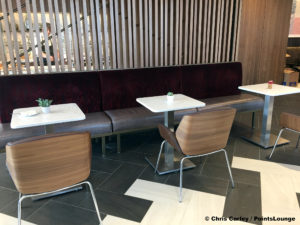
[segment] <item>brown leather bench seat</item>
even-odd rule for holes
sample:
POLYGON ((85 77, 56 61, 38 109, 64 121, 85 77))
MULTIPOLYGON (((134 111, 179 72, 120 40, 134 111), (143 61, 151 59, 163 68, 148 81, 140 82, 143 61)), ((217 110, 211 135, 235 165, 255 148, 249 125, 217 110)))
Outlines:
MULTIPOLYGON (((163 123, 164 119, 164 113, 154 113, 150 111, 144 107, 132 107, 134 108, 129 108, 113 110, 108 110, 104 112, 110 117, 112 122, 113 132, 126 132, 132 130, 137 130, 157 127, 158 123, 163 123)), ((181 110, 175 112, 175 123, 178 123, 184 115, 196 112, 198 111, 195 109, 190 109, 188 110, 181 110)))
MULTIPOLYGON (((89 131, 92 137, 96 137, 106 135, 110 135, 112 132, 112 124, 110 118, 103 112, 96 112, 94 113, 86 113, 86 120, 65 123, 55 124, 53 126, 53 132, 57 133, 60 132, 78 132, 89 131)), ((32 127, 28 128, 16 129, 10 129, 10 123, 0 123, 0 149, 4 148, 7 143, 25 138, 42 135, 45 134, 45 130, 44 126, 32 127)))
POLYGON ((202 108, 198 108, 198 111, 215 108, 220 107, 228 106, 231 107, 236 108, 238 112, 253 111, 257 111, 262 109, 264 104, 264 100, 260 97, 253 95, 249 94, 245 94, 241 93, 243 94, 235 95, 218 97, 205 99, 200 100, 206 103, 206 107, 202 108))
POLYGON ((11 129, 10 127, 10 123, 0 123, 0 149, 3 149, 8 142, 11 142, 19 140, 25 138, 33 137, 34 136, 38 136, 44 134, 45 131, 43 126, 34 127, 17 129, 11 129))
POLYGON ((112 126, 110 118, 103 112, 93 112, 95 113, 90 113, 86 114, 86 119, 81 121, 69 122, 65 123, 55 124, 53 127, 55 133, 62 132, 81 132, 88 131, 90 132, 92 137, 96 137, 100 136, 104 134, 111 134, 112 132, 112 126))

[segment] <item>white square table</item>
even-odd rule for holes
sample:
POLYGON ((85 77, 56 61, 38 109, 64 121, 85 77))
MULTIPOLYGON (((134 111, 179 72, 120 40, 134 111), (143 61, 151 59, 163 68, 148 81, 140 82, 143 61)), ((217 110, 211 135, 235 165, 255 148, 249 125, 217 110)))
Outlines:
POLYGON ((51 112, 46 114, 41 112, 40 107, 34 107, 14 109, 13 112, 10 126, 13 129, 24 128, 38 126, 45 126, 45 133, 52 133, 52 126, 53 124, 69 122, 84 120, 86 117, 84 113, 81 110, 76 103, 70 103, 66 104, 51 105, 50 108, 51 112), (30 110, 37 110, 38 114, 29 117, 25 117, 21 116, 21 112, 29 111, 30 110))
MULTIPOLYGON (((182 94, 175 94, 173 102, 167 102, 167 95, 160 96, 137 98, 136 101, 151 111, 155 113, 159 113, 164 112, 164 125, 174 131, 174 111, 195 108, 200 107, 204 107, 205 103, 184 95, 182 94)), ((165 151, 162 158, 164 158, 164 162, 160 163, 158 169, 158 174, 164 174, 179 171, 180 163, 180 157, 176 155, 174 158, 174 150, 168 143, 165 148, 165 151)), ((146 159, 150 164, 155 169, 157 158, 151 157, 146 157, 146 159)), ((185 160, 183 167, 185 169, 192 168, 196 166, 189 160, 185 160)))
MULTIPOLYGON (((272 114, 273 112, 274 97, 279 96, 300 93, 300 88, 286 86, 274 84, 272 85, 272 89, 268 89, 268 83, 264 83, 262 84, 257 84, 253 85, 241 86, 238 88, 241 90, 259 94, 266 96, 265 97, 262 124, 261 132, 255 132, 255 131, 250 134, 243 137, 245 139, 264 148, 269 148, 274 146, 277 136, 271 133, 272 114)), ((281 145, 289 143, 288 139, 280 138, 277 145, 281 145)))

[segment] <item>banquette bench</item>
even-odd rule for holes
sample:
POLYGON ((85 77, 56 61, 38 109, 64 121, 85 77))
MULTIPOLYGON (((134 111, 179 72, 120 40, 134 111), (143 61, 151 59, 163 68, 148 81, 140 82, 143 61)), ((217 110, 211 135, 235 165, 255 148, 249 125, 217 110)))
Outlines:
POLYGON ((170 91, 187 95, 205 102, 207 106, 203 108, 180 111, 175 113, 175 121, 179 122, 183 115, 205 109, 223 106, 230 106, 235 108, 239 111, 255 111, 263 109, 263 100, 257 96, 246 94, 241 94, 238 88, 242 81, 242 70, 241 63, 235 62, 231 63, 224 63, 166 67, 135 69, 100 71, 34 75, 0 76, 0 150, 8 142, 32 136, 43 135, 44 127, 36 127, 12 130, 10 126, 11 112, 16 108, 35 106, 38 97, 53 99, 55 104, 76 102, 86 115, 86 120, 75 122, 54 125, 54 132, 90 131, 93 137, 102 137, 102 149, 105 154, 105 136, 117 134, 118 150, 120 152, 120 134, 125 132, 156 127, 158 123, 163 122, 163 114, 156 114, 151 112, 137 103, 135 98, 150 96, 163 95, 170 91))

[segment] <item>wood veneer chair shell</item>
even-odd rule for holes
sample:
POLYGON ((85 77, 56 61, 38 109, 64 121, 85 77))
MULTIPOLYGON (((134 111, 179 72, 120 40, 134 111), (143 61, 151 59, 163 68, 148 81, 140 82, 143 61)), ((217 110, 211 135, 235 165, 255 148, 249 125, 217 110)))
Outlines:
POLYGON ((86 132, 81 133, 68 133, 52 134, 25 139, 7 144, 6 149, 6 161, 7 167, 18 191, 23 194, 32 194, 52 191, 78 183, 87 179, 90 173, 91 165, 91 149, 90 134, 86 132))
POLYGON ((176 131, 176 137, 182 151, 186 155, 198 155, 207 153, 221 149, 225 148, 229 135, 236 110, 232 108, 222 108, 184 116, 178 127, 176 131))

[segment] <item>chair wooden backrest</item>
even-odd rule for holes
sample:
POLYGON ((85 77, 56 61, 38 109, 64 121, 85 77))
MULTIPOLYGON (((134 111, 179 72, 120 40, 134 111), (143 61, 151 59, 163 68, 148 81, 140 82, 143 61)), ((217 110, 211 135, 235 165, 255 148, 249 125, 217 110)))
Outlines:
POLYGON ((287 128, 300 132, 300 115, 298 114, 290 113, 286 112, 282 112, 280 116, 280 125, 285 128, 287 128))
POLYGON ((72 133, 65 133, 45 135, 21 140, 6 145, 6 164, 12 178, 19 192, 23 194, 30 194, 41 193, 55 190, 72 185, 87 179, 90 173, 91 165, 91 143, 90 134, 87 132, 76 132, 72 133))
POLYGON ((181 148, 183 153, 187 155, 198 155, 207 153, 215 151, 224 148, 226 146, 233 121, 236 111, 236 109, 230 108, 222 108, 218 109, 206 111, 184 116, 179 125, 176 131, 176 137, 181 148))

